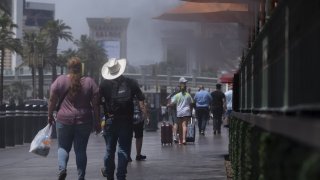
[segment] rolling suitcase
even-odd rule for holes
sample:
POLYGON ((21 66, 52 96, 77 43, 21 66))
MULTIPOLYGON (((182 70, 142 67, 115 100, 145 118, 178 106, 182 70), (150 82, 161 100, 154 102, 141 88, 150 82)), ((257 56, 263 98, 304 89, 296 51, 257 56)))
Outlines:
POLYGON ((188 123, 187 127, 186 142, 193 142, 194 144, 195 140, 195 136, 196 132, 195 123, 193 118, 192 117, 190 123, 188 123))
POLYGON ((170 123, 163 121, 163 123, 161 125, 161 144, 164 145, 169 144, 167 145, 172 145, 173 140, 172 129, 172 125, 170 123))

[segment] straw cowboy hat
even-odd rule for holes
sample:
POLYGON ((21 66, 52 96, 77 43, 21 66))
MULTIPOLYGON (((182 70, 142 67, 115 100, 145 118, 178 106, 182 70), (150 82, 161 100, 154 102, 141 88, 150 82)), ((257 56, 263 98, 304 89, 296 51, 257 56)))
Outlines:
POLYGON ((125 70, 126 66, 126 59, 122 59, 110 58, 103 66, 101 72, 103 78, 106 79, 110 80, 115 79, 123 74, 125 70))

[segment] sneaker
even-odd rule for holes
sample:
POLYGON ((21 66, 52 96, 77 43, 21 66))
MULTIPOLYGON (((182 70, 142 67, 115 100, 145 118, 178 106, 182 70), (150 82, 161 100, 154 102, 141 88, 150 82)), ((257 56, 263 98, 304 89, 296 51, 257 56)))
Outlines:
POLYGON ((61 170, 58 175, 58 180, 65 180, 65 179, 67 175, 66 170, 61 170))
POLYGON ((105 168, 101 168, 101 174, 103 177, 107 177, 107 174, 105 172, 105 168))
POLYGON ((178 141, 176 137, 174 137, 173 140, 174 143, 178 143, 178 141))
POLYGON ((146 156, 144 155, 137 155, 136 158, 137 161, 141 161, 146 159, 146 156))
POLYGON ((112 177, 108 177, 105 171, 105 168, 101 168, 101 174, 103 177, 107 177, 107 180, 114 180, 114 178, 112 177))
POLYGON ((204 136, 205 135, 204 131, 201 131, 200 134, 204 136))
POLYGON ((213 133, 215 136, 216 132, 215 129, 213 133))

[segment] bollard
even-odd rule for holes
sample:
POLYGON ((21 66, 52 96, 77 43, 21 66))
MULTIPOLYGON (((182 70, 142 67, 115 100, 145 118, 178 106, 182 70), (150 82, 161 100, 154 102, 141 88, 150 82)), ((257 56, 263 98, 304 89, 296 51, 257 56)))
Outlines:
POLYGON ((46 126, 48 122, 47 118, 48 106, 46 105, 40 105, 39 109, 40 111, 40 119, 39 121, 41 129, 46 126))
POLYGON ((15 133, 16 131, 15 136, 15 144, 18 145, 22 145, 23 143, 24 127, 23 129, 24 125, 24 114, 23 116, 24 110, 24 106, 25 105, 21 104, 17 106, 15 110, 15 133))
POLYGON ((23 131, 24 143, 31 143, 31 142, 33 139, 32 132, 32 128, 33 124, 31 122, 32 106, 31 104, 26 104, 24 105, 23 122, 23 129, 24 129, 23 131))
POLYGON ((43 128, 45 126, 42 126, 41 121, 41 110, 40 112, 41 105, 33 105, 35 106, 34 109, 34 115, 35 127, 35 131, 37 132, 43 128))
POLYGON ((34 105, 34 103, 31 107, 30 120, 31 125, 32 123, 32 137, 33 139, 38 132, 40 130, 38 126, 38 116, 37 111, 39 106, 38 105, 34 105))
POLYGON ((152 108, 151 110, 150 108, 150 117, 149 124, 146 125, 145 130, 148 131, 157 131, 158 127, 158 118, 159 120, 158 112, 156 108, 152 108))
POLYGON ((5 104, 1 104, 3 105, 0 105, 0 148, 5 148, 5 104))
POLYGON ((6 146, 14 146, 15 144, 15 117, 14 119, 15 113, 15 104, 9 104, 11 105, 6 105, 6 111, 5 130, 5 136, 6 146))

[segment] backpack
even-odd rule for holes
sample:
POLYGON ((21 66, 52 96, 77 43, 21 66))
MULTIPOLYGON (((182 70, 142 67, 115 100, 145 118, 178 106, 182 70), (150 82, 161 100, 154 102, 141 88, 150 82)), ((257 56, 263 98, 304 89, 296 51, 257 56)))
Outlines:
POLYGON ((132 102, 132 93, 128 80, 125 78, 119 82, 117 81, 113 81, 112 85, 111 96, 111 107, 110 107, 112 112, 120 112, 120 114, 122 110, 122 113, 127 111, 127 108, 131 106, 130 105, 132 102))

